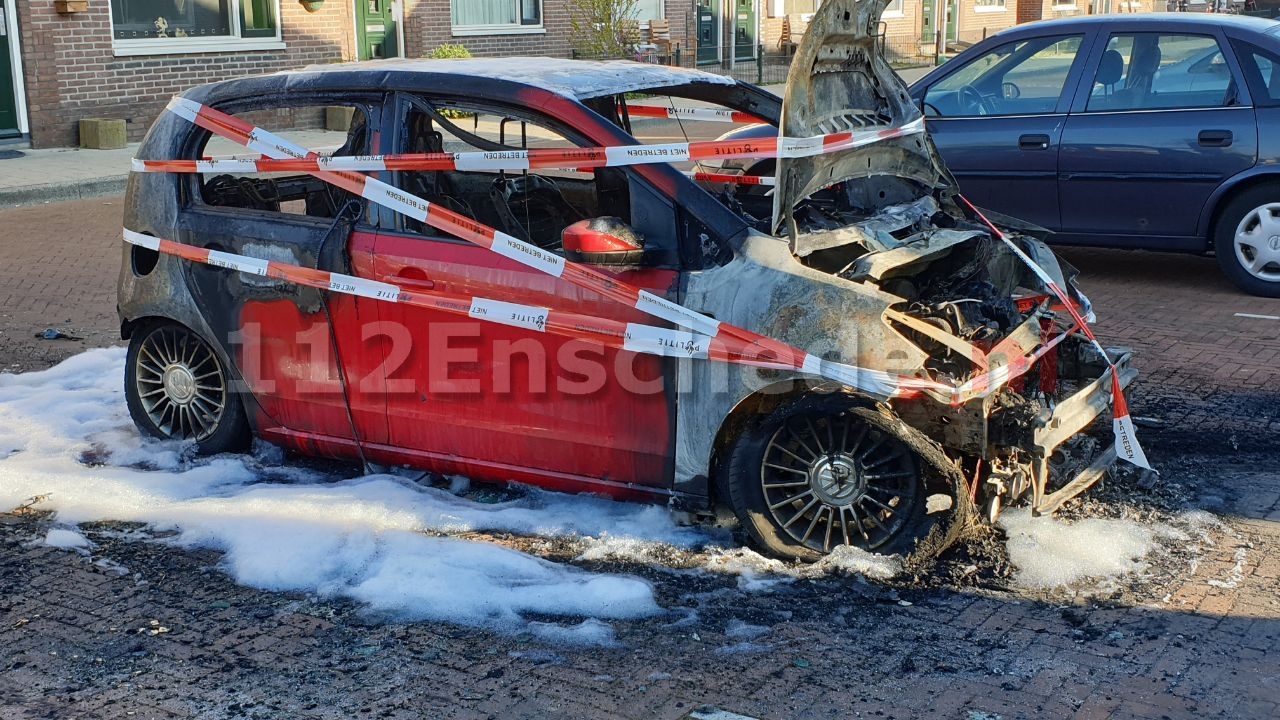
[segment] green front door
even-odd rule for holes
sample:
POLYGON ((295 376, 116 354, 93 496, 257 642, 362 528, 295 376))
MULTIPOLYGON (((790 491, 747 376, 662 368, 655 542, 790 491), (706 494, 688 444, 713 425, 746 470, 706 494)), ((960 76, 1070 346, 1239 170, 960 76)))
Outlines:
POLYGON ((0 5, 0 138, 5 138, 19 136, 16 88, 14 77, 14 70, 11 60, 10 39, 8 33, 8 13, 12 12, 8 0, 4 0, 0 5))
MULTIPOLYGON (((935 0, 924 0, 922 8, 921 41, 932 44, 936 38, 936 28, 934 16, 935 0)), ((950 42, 958 40, 958 30, 959 0, 942 0, 941 4, 946 14, 946 39, 950 42)))
POLYGON ((721 0, 697 0, 695 11, 697 15, 697 60, 699 64, 715 63, 719 60, 720 4, 721 0))
POLYGON ((757 25, 756 0, 735 0, 734 19, 734 57, 735 61, 749 60, 755 57, 757 49, 757 25))
POLYGON ((359 41, 359 59, 364 60, 397 56, 395 23, 392 14, 392 0, 355 0, 357 33, 359 41))

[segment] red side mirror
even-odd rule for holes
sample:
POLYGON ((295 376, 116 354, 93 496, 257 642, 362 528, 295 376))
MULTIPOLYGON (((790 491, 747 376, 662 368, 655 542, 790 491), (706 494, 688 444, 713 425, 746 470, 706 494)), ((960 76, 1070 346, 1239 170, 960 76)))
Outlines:
POLYGON ((631 227, 617 218, 611 217, 585 219, 566 227, 562 233, 562 246, 566 256, 571 260, 595 264, 626 265, 640 264, 644 257, 644 239, 631 227))

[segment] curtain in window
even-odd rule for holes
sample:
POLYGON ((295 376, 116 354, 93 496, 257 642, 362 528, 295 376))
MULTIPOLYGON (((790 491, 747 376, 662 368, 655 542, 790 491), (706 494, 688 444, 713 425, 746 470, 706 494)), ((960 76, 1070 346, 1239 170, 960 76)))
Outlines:
POLYGON ((516 13, 517 0, 451 0, 452 14, 452 25, 457 26, 502 25, 513 25, 521 23, 516 13))
POLYGON ((644 21, 663 18, 662 9, 662 0, 637 0, 636 5, 637 14, 636 19, 644 21))

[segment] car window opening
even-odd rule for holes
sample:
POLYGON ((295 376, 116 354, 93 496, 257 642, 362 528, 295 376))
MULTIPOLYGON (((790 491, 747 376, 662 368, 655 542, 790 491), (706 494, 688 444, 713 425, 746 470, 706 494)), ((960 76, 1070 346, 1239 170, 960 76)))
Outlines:
MULTIPOLYGON (((628 227, 632 224, 628 179, 623 168, 598 168, 581 170, 547 169, 517 171, 495 170, 408 171, 399 173, 397 185, 424 199, 547 250, 563 254, 562 235, 572 225, 592 218, 614 218, 628 227)), ((401 145, 402 152, 417 153, 488 151, 496 152, 543 148, 575 148, 581 146, 547 125, 490 108, 453 105, 441 109, 415 97, 407 113, 401 145)), ((423 235, 438 236, 441 231, 406 217, 405 230, 423 235)))
MULTIPOLYGON (((243 175, 228 173, 213 175, 203 172, 200 176, 201 198, 206 205, 283 213, 318 218, 336 218, 346 204, 356 197, 349 192, 308 174, 243 175)), ((366 113, 359 107, 345 106, 351 113, 350 124, 343 142, 331 151, 319 147, 321 155, 346 156, 369 154, 369 131, 366 113)), ((319 130, 307 128, 320 124, 327 113, 331 113, 341 106, 290 108, 295 130, 319 134, 319 130)))

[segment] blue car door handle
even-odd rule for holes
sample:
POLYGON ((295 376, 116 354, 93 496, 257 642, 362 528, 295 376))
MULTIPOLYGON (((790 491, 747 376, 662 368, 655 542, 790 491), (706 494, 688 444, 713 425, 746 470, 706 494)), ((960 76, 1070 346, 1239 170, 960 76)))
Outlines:
POLYGON ((1228 147, 1232 144, 1233 138, 1233 133, 1228 130, 1204 130, 1199 132, 1198 137, 1198 144, 1203 147, 1228 147))
POLYGON ((1046 134, 1024 134, 1019 137, 1019 148, 1022 150, 1043 150, 1048 149, 1050 142, 1050 137, 1046 134))

